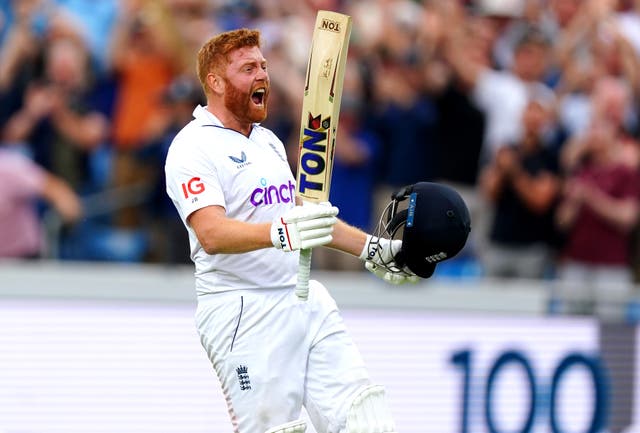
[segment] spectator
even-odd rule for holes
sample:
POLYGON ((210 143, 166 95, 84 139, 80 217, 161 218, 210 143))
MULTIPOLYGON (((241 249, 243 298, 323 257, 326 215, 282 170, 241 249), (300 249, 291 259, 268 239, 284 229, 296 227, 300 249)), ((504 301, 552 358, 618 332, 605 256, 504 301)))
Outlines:
POLYGON ((92 79, 88 54, 81 41, 72 35, 60 36, 50 40, 44 48, 44 67, 39 79, 29 84, 23 97, 21 108, 10 116, 3 130, 3 141, 10 143, 26 143, 33 153, 35 161, 54 174, 65 179, 77 192, 87 188, 91 181, 89 158, 92 152, 106 141, 109 125, 107 117, 94 103, 91 97, 92 79))
MULTIPOLYGON (((521 35, 514 46, 513 58, 508 70, 501 70, 494 67, 492 55, 493 47, 497 37, 496 28, 489 18, 460 14, 458 19, 448 24, 446 28, 444 53, 445 59, 452 70, 454 77, 468 95, 473 103, 484 115, 484 134, 478 164, 479 170, 492 159, 500 147, 519 141, 522 137, 522 114, 529 98, 528 89, 531 85, 545 86, 542 81, 551 57, 549 42, 545 34, 535 27, 529 27, 521 35)), ((477 255, 487 247, 493 207, 482 196, 472 195, 470 212, 474 221, 474 230, 471 244, 477 255)))
POLYGON ((543 81, 550 59, 549 42, 545 34, 535 28, 530 28, 520 37, 514 49, 513 61, 509 70, 496 70, 491 67, 490 48, 495 36, 487 35, 489 47, 481 47, 482 40, 472 41, 482 36, 483 32, 493 32, 487 23, 480 18, 475 18, 470 22, 475 25, 467 28, 468 34, 459 34, 458 30, 449 34, 449 46, 446 52, 448 61, 461 81, 466 84, 475 103, 486 115, 486 127, 481 159, 488 160, 499 147, 519 140, 521 136, 521 120, 523 111, 528 99, 528 85, 533 84, 543 85, 543 81), (469 53, 470 49, 478 50, 476 53, 469 53))
MULTIPOLYGON (((420 16, 420 23, 417 27, 417 32, 415 48, 420 53, 421 63, 417 64, 423 77, 423 91, 433 99, 437 121, 435 127, 434 145, 430 156, 432 160, 431 165, 424 168, 433 170, 432 176, 438 180, 454 184, 456 189, 464 195, 467 202, 474 201, 471 197, 475 191, 479 166, 479 160, 485 125, 485 114, 473 104, 467 88, 452 73, 445 57, 447 28, 452 23, 462 22, 464 18, 459 18, 463 13, 456 2, 438 2, 426 2, 424 10, 420 16)), ((489 50, 480 43, 481 50, 489 50)))
POLYGON ((416 59, 406 58, 386 57, 383 52, 381 63, 375 67, 373 79, 373 102, 366 116, 366 127, 374 131, 379 137, 381 146, 380 159, 384 163, 378 168, 377 175, 379 181, 376 191, 376 214, 380 214, 392 193, 401 187, 421 181, 433 181, 436 176, 436 135, 437 113, 433 98, 425 93, 419 72, 419 64, 416 59))
MULTIPOLYGON (((625 95, 622 101, 625 112, 615 114, 624 116, 615 122, 631 131, 636 128, 636 122, 630 114, 633 108, 629 103, 640 89, 640 60, 629 41, 614 22, 614 4, 609 1, 588 1, 584 2, 573 20, 562 33, 556 48, 557 58, 562 74, 557 90, 561 101, 559 106, 560 122, 570 137, 588 128, 594 108, 592 95, 595 83, 606 77, 615 78, 625 83, 631 93, 625 95)), ((617 99, 620 94, 619 89, 614 89, 617 99)))
MULTIPOLYGON (((609 123, 613 129, 615 136, 615 140, 619 145, 619 150, 615 153, 621 162, 635 169, 640 169, 640 145, 634 135, 633 120, 636 114, 632 101, 633 97, 631 87, 625 79, 608 75, 598 78, 591 86, 591 90, 587 104, 586 117, 589 122, 603 121, 609 123)), ((574 167, 582 156, 581 146, 570 146, 563 156, 565 167, 574 167)), ((578 132, 569 137, 571 141, 579 141, 583 132, 578 132)))
POLYGON ((387 2, 379 2, 370 5, 365 3, 354 4, 349 12, 355 16, 356 23, 363 33, 364 37, 355 39, 355 45, 349 61, 362 65, 361 76, 365 87, 362 92, 362 118, 366 123, 365 127, 375 132, 380 138, 382 163, 378 168, 379 183, 376 194, 376 214, 380 214, 391 193, 400 187, 416 182, 434 179, 436 109, 433 100, 426 90, 423 68, 430 54, 425 50, 420 33, 423 7, 414 2, 405 0, 394 0, 387 2))
POLYGON ((40 167, 17 150, 0 147, 0 239, 0 258, 34 258, 41 257, 45 251, 44 235, 37 209, 38 202, 42 200, 56 211, 64 222, 70 224, 79 220, 82 214, 82 207, 79 198, 65 181, 40 167))
MULTIPOLYGON (((114 149, 112 179, 114 187, 125 188, 144 183, 155 168, 137 157, 137 153, 146 144, 156 137, 164 126, 163 121, 166 117, 158 103, 163 93, 173 79, 185 69, 184 64, 181 60, 184 55, 182 41, 176 29, 175 24, 165 1, 147 1, 127 0, 122 3, 122 8, 112 38, 111 62, 118 81, 114 111, 112 136, 114 149)), ((141 209, 137 207, 128 207, 118 212, 116 220, 118 226, 131 228, 143 224, 141 209)))
POLYGON ((563 153, 564 168, 568 174, 563 196, 556 215, 557 224, 566 234, 566 243, 563 249, 559 266, 558 297, 565 302, 564 312, 587 313, 595 312, 604 319, 619 319, 623 317, 622 303, 632 294, 632 275, 630 267, 629 234, 637 222, 640 209, 640 179, 638 171, 621 162, 619 154, 621 148, 614 126, 606 120, 594 119, 584 137, 569 143, 563 153))
POLYGON ((555 98, 552 92, 531 88, 531 97, 524 110, 522 121, 524 137, 513 145, 501 147, 489 165, 484 169, 481 179, 481 188, 494 207, 488 246, 480 253, 485 272, 488 276, 531 278, 541 278, 549 274, 555 259, 553 252, 555 234, 553 228, 553 212, 560 189, 560 180, 557 156, 545 141, 545 132, 552 120, 555 98))
POLYGON ((619 77, 605 76, 595 81, 590 103, 590 114, 593 119, 602 119, 610 123, 614 129, 617 139, 622 146, 621 160, 636 169, 640 169, 640 156, 638 152, 640 145, 636 137, 637 131, 637 109, 633 102, 633 92, 629 82, 619 77))
POLYGON ((73 32, 79 36, 90 54, 93 72, 96 76, 101 76, 108 71, 108 47, 111 33, 116 19, 118 0, 102 0, 94 2, 88 2, 84 0, 40 0, 40 10, 44 10, 52 21, 63 21, 73 32))

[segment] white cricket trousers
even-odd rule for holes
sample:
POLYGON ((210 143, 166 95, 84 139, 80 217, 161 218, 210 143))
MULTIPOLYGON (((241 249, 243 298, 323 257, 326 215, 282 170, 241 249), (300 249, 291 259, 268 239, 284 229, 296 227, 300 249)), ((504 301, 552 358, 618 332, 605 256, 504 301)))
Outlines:
POLYGON ((371 383, 361 355, 350 337, 334 300, 322 284, 311 280, 308 301, 301 301, 295 295, 293 288, 237 290, 200 296, 196 313, 196 323, 200 338, 220 381, 235 433, 264 433, 268 428, 300 418, 303 404, 318 433, 339 433, 345 426, 347 409, 359 391, 371 383))

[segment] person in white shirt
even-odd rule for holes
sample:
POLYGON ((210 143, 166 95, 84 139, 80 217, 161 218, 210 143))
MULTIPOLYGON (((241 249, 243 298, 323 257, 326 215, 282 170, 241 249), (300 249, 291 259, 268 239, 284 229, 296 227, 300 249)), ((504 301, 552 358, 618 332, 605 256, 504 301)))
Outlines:
POLYGON ((167 190, 189 234, 198 298, 196 321, 201 341, 220 380, 235 433, 305 432, 305 422, 299 419, 303 405, 318 433, 395 432, 394 423, 386 405, 383 388, 372 384, 362 359, 347 331, 335 302, 323 285, 311 280, 308 301, 300 301, 294 293, 300 249, 324 245, 360 257, 375 274, 393 283, 417 280, 417 276, 406 267, 393 267, 393 258, 403 241, 374 237, 337 219, 338 209, 327 203, 296 206, 294 177, 288 164, 283 143, 269 130, 258 124, 266 118, 270 87, 267 63, 260 50, 260 33, 254 30, 240 29, 219 34, 205 43, 198 53, 198 74, 207 99, 207 106, 195 107, 193 120, 176 136, 169 150, 165 166, 167 190), (278 236, 278 229, 286 231, 287 237, 278 236))

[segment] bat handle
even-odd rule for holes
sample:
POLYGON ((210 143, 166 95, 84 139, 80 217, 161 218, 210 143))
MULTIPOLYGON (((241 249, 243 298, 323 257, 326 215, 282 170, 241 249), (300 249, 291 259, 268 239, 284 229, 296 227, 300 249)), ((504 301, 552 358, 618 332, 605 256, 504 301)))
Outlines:
POLYGON ((296 294, 299 299, 305 301, 308 299, 309 282, 311 265, 312 249, 301 249, 299 257, 299 263, 297 279, 297 283, 295 291, 296 294))

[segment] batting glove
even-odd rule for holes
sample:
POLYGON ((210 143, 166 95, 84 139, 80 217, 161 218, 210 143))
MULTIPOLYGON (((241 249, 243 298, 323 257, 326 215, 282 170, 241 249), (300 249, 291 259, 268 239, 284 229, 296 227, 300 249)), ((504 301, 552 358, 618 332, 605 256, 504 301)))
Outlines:
POLYGON ((286 252, 317 247, 331 242, 332 238, 333 227, 337 220, 338 208, 328 202, 318 203, 305 202, 302 206, 296 206, 290 209, 282 216, 274 220, 271 226, 271 239, 273 244, 277 249, 281 249, 286 252))
POLYGON ((402 240, 392 240, 384 238, 379 238, 368 234, 364 247, 360 255, 360 259, 364 260, 366 269, 385 281, 394 284, 415 283, 420 279, 406 267, 401 267, 396 263, 395 258, 396 254, 401 250, 402 240))

